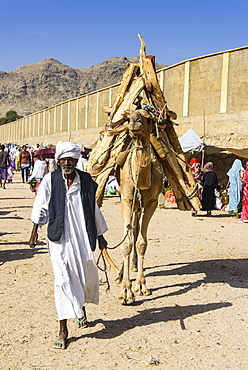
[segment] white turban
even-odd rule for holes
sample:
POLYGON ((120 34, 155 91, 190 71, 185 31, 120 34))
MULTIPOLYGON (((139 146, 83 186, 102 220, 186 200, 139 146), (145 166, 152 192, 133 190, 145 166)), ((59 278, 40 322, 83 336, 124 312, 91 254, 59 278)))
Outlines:
POLYGON ((57 161, 62 158, 69 158, 79 159, 81 152, 81 150, 78 145, 72 142, 65 142, 59 141, 56 146, 55 159, 57 161))

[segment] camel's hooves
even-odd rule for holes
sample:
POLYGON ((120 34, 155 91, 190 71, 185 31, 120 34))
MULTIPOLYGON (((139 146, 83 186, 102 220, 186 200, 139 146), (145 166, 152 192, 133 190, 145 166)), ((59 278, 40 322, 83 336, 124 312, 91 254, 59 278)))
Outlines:
POLYGON ((132 305, 134 302, 134 298, 129 298, 128 300, 127 298, 126 305, 132 305))
POLYGON ((144 294, 140 291, 142 290, 140 290, 134 291, 135 295, 137 296, 141 296, 144 294))
POLYGON ((134 303, 135 299, 133 298, 127 298, 129 299, 118 297, 120 298, 118 298, 121 304, 124 305, 132 305, 134 303))
POLYGON ((142 293, 147 296, 148 296, 152 294, 150 290, 148 289, 144 292, 142 293))

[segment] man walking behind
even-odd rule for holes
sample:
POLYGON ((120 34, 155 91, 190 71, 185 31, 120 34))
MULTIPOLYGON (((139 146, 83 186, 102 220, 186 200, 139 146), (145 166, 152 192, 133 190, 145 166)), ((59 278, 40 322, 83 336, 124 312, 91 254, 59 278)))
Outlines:
POLYGON ((5 184, 6 184, 7 176, 7 168, 10 164, 9 155, 7 151, 5 151, 5 145, 1 144, 3 145, 0 145, 0 187, 3 187, 1 188, 6 189, 5 184))
POLYGON ((20 152, 19 157, 19 161, 21 169, 22 177, 22 179, 23 183, 28 181, 30 165, 31 165, 31 156, 29 152, 28 150, 27 152, 27 146, 25 145, 21 148, 24 149, 20 152))
POLYGON ((56 149, 55 157, 59 165, 59 169, 46 175, 40 185, 34 204, 31 217, 34 224, 29 243, 31 248, 35 247, 38 236, 38 226, 48 223, 48 241, 51 260, 54 273, 55 301, 60 326, 58 339, 54 343, 54 348, 65 349, 68 336, 67 319, 77 318, 79 327, 87 326, 86 312, 84 307, 85 303, 93 303, 98 304, 99 298, 99 283, 97 267, 94 260, 92 251, 96 248, 96 238, 101 249, 106 247, 107 243, 102 234, 107 231, 107 226, 102 214, 96 203, 95 194, 97 185, 92 179, 90 175, 75 168, 78 159, 80 155, 80 149, 75 143, 67 142, 58 142, 56 149))

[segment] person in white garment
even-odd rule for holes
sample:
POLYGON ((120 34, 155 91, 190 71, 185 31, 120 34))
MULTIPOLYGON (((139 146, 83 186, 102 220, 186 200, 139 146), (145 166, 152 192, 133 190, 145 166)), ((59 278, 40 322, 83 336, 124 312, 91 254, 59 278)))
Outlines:
POLYGON ((30 185, 31 191, 34 191, 36 195, 37 194, 39 187, 45 175, 49 172, 48 167, 48 162, 45 158, 45 157, 44 153, 43 155, 39 156, 35 162, 34 165, 33 170, 31 176, 28 178, 28 182, 29 184, 31 180, 34 179, 36 180, 34 185, 30 185))
POLYGON ((92 179, 90 175, 75 168, 80 154, 80 149, 75 143, 67 142, 58 142, 55 155, 59 168, 55 171, 45 175, 40 185, 34 204, 31 217, 33 224, 29 245, 34 248, 38 238, 38 227, 48 223, 48 243, 54 275, 55 303, 60 327, 58 338, 54 343, 53 348, 66 349, 68 334, 67 319, 76 318, 80 327, 87 326, 85 303, 99 303, 99 286, 98 271, 93 255, 97 238, 100 249, 106 248, 107 243, 103 235, 107 230, 107 226, 102 214, 96 203, 95 194, 97 185, 92 179))

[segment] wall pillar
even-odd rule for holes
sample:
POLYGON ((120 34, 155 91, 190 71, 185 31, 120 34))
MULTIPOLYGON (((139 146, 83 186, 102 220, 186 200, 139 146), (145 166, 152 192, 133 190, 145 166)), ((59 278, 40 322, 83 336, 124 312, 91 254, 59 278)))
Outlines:
POLYGON ((100 126, 99 125, 99 90, 96 95, 96 127, 100 126))
POLYGON ((88 100, 88 95, 86 95, 85 106, 85 128, 88 128, 88 102, 89 98, 88 100))
POLYGON ((222 72, 221 90, 220 109, 220 113, 227 113, 227 105, 228 87, 228 81, 229 63, 229 52, 225 52, 227 53, 223 53, 222 72))
POLYGON ((188 62, 185 62, 185 69, 184 86, 183 104, 183 116, 186 117, 187 117, 189 112, 188 113, 189 107, 189 90, 190 72, 190 61, 186 61, 188 62))

